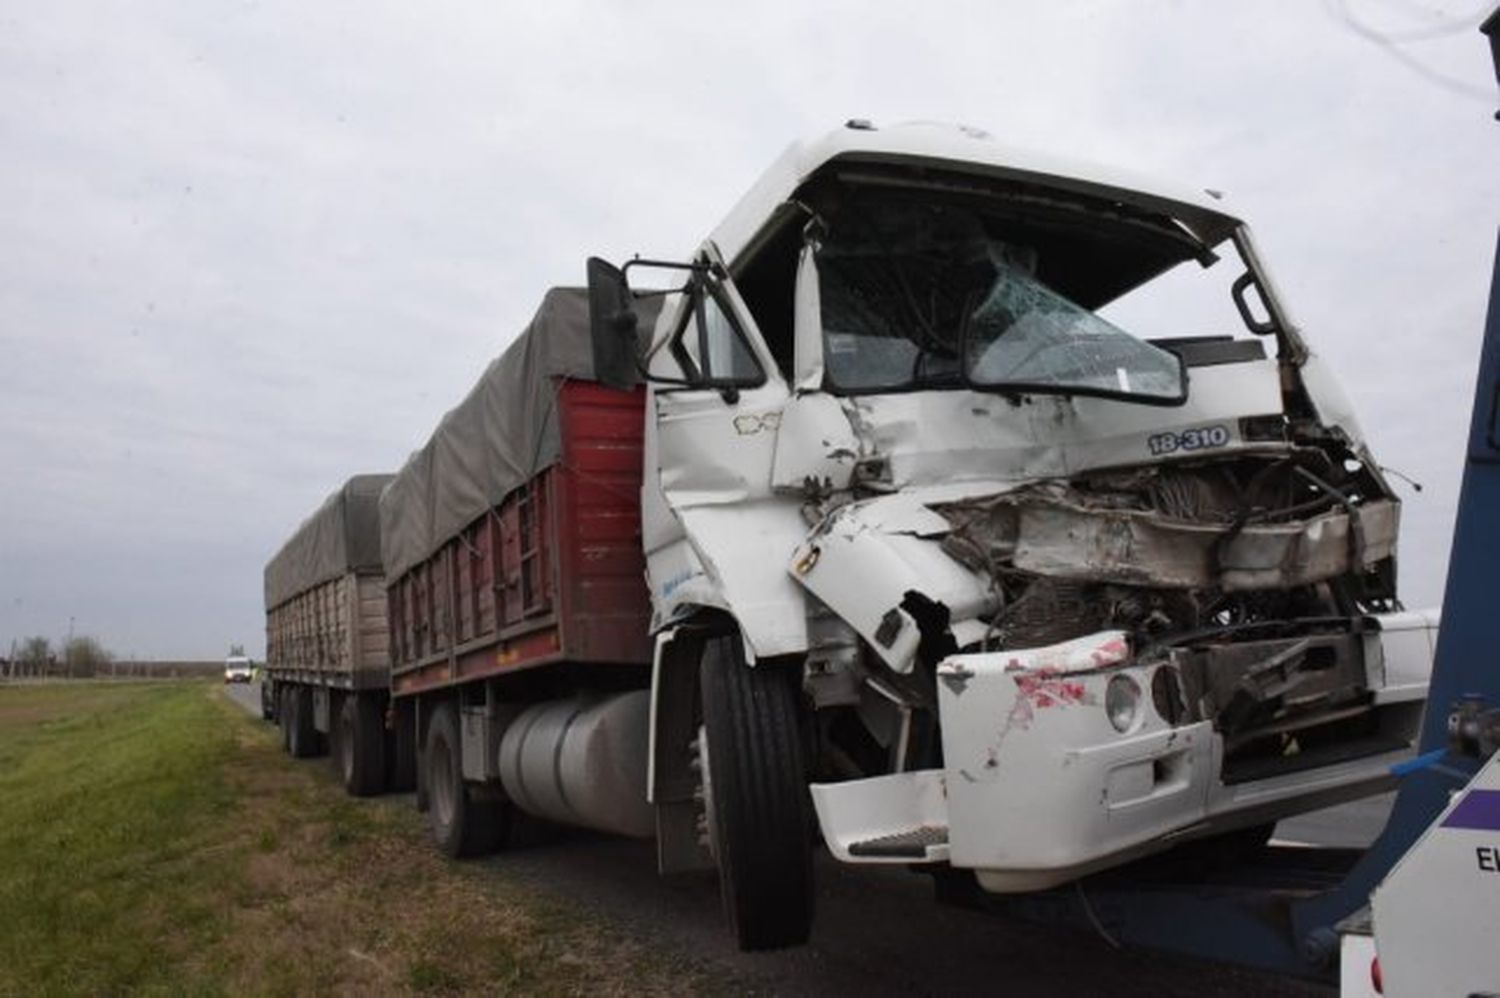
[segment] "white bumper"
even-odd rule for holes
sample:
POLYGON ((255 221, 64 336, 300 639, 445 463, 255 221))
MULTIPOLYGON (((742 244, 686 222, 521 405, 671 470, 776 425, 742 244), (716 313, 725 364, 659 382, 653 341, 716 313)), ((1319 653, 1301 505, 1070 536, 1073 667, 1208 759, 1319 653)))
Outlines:
MULTIPOLYGON (((1410 753, 1394 751, 1228 786, 1219 779, 1224 744, 1209 721, 1171 725, 1152 703, 1152 668, 1125 661, 1124 635, 1107 632, 1048 648, 952 656, 937 669, 944 768, 812 787, 825 838, 838 859, 854 862, 948 861, 955 867, 974 869, 982 886, 997 893, 1041 889, 1167 846, 1179 839, 1265 822, 1378 791, 1390 781, 1389 766, 1410 753), (1134 719, 1117 731, 1105 710, 1107 684, 1120 673, 1133 677, 1142 693, 1134 719)), ((1380 619, 1382 630, 1372 635, 1367 678, 1378 705, 1421 701, 1430 669, 1435 615, 1399 614, 1380 619)))

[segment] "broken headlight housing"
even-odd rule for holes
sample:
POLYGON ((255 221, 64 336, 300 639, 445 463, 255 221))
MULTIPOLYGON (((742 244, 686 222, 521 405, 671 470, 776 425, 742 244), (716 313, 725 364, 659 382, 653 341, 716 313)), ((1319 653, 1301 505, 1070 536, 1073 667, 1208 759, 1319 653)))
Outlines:
POLYGON ((1105 710, 1111 724, 1117 732, 1126 733, 1135 728, 1139 715, 1139 708, 1142 690, 1138 682, 1129 674, 1121 673, 1111 677, 1107 685, 1105 699, 1105 710))

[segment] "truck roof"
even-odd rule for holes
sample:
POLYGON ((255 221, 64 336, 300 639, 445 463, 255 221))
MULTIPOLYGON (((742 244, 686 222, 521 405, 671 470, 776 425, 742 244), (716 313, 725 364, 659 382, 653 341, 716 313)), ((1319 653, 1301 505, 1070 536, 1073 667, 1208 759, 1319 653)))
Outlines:
POLYGON ((935 166, 954 171, 1033 183, 1110 200, 1167 215, 1182 224, 1206 247, 1222 242, 1241 222, 1221 210, 1213 195, 1112 167, 1034 151, 1000 142, 980 129, 930 122, 912 122, 877 128, 855 121, 817 138, 795 142, 782 154, 740 200, 709 237, 732 267, 795 192, 817 172, 834 161, 935 166))
MULTIPOLYGON (((587 289, 555 287, 547 291, 531 322, 485 370, 467 395, 443 417, 427 442, 410 456, 378 500, 382 551, 388 580, 397 579, 530 478, 553 464, 561 454, 561 436, 555 413, 559 380, 594 380, 587 289)), ((646 298, 635 303, 644 328, 650 329, 662 299, 646 298)))
POLYGON ((264 573, 264 600, 268 610, 317 585, 353 571, 381 571, 382 561, 377 505, 379 494, 394 476, 387 474, 366 474, 353 476, 325 500, 318 510, 306 519, 267 564, 264 573))

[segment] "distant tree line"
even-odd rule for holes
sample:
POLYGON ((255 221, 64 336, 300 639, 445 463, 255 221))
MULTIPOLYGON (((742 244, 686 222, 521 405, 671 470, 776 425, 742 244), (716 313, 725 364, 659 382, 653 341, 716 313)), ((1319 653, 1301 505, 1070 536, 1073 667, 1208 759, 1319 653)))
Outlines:
MULTIPOLYGON (((67 639, 57 649, 47 637, 32 636, 12 645, 9 656, 0 655, 0 680, 36 678, 75 679, 104 678, 174 678, 205 677, 222 674, 223 660, 211 661, 141 661, 118 658, 92 636, 82 635, 67 639)), ((233 654, 242 653, 236 645, 233 654)))
POLYGON ((42 636, 27 637, 18 644, 13 659, 0 658, 0 678, 27 678, 31 677, 84 678, 109 675, 115 658, 97 639, 87 635, 79 635, 64 641, 60 650, 54 650, 51 640, 42 636))

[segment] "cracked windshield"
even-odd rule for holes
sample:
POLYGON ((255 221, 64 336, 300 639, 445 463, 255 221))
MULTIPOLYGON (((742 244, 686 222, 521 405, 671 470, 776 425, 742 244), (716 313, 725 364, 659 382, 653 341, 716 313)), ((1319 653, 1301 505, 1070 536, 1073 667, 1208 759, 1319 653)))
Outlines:
MULTIPOLYGON (((854 392, 966 387, 1129 397, 1142 402, 1175 403, 1184 397, 1184 380, 1177 356, 1128 333, 1047 284, 1040 274, 1051 268, 1021 230, 1008 240, 1004 225, 971 209, 956 206, 887 204, 856 208, 843 214, 817 252, 828 377, 834 388, 854 392)), ((1081 286, 1097 296, 1097 280, 1081 286)))

